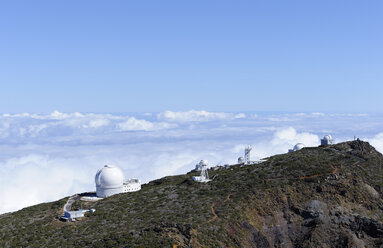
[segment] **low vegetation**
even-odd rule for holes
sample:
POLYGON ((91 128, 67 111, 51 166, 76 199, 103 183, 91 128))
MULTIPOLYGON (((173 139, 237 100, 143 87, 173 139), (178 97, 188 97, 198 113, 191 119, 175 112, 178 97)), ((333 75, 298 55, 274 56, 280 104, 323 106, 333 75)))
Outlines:
POLYGON ((207 183, 197 183, 190 180, 195 173, 165 177, 142 186, 142 191, 118 195, 93 203, 86 203, 88 208, 95 208, 97 212, 89 213, 80 221, 65 223, 58 220, 67 198, 55 202, 42 204, 27 208, 20 211, 0 216, 0 247, 174 247, 260 247, 326 247, 363 246, 380 247, 383 243, 383 205, 382 196, 383 190, 382 155, 367 143, 360 141, 353 141, 330 146, 323 146, 315 148, 305 148, 296 152, 273 156, 260 164, 241 167, 237 165, 229 168, 208 172, 212 177, 216 175, 214 181, 207 183))

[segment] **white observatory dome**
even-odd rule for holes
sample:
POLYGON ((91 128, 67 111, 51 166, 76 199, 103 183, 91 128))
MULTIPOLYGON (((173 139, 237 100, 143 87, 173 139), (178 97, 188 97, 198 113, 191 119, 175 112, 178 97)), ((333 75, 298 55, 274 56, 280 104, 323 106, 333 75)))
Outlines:
POLYGON ((124 178, 122 171, 117 167, 112 165, 105 165, 104 167, 99 170, 96 174, 95 178, 96 188, 96 193, 98 197, 106 197, 123 192, 123 188, 124 178))
POLYGON ((112 165, 106 165, 98 171, 95 178, 96 185, 106 188, 114 188, 119 186, 123 184, 124 178, 122 171, 117 167, 112 165))
POLYGON ((334 143, 333 137, 331 135, 327 135, 322 139, 321 140, 321 145, 330 145, 334 143))
POLYGON ((295 145, 293 149, 294 151, 298 151, 305 147, 306 146, 302 143, 299 143, 295 145))

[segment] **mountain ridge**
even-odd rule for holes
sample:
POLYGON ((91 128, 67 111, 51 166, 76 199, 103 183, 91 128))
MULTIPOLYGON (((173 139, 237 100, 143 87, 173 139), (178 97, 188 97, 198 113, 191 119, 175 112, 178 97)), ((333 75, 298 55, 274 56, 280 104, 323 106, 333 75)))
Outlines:
POLYGON ((0 246, 7 247, 194 247, 381 247, 383 243, 383 162, 383 156, 366 142, 356 140, 329 146, 310 147, 291 153, 276 155, 268 158, 263 163, 243 166, 238 165, 228 168, 208 172, 214 180, 208 183, 195 183, 191 178, 197 172, 190 172, 184 175, 166 177, 152 181, 142 186, 141 191, 116 195, 94 203, 82 203, 82 207, 95 208, 96 212, 87 214, 82 220, 72 223, 63 223, 58 220, 67 198, 54 202, 41 204, 0 216, 0 246))

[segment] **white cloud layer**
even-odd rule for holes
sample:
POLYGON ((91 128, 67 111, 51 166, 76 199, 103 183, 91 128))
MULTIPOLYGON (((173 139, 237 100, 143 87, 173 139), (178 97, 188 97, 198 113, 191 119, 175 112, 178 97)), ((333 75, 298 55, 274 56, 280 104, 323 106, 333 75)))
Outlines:
POLYGON ((37 203, 56 200, 75 193, 94 190, 94 175, 99 168, 105 164, 114 164, 122 168, 127 178, 136 177, 140 178, 145 182, 168 175, 184 173, 192 169, 200 159, 208 159, 211 165, 231 163, 235 163, 238 157, 242 156, 245 145, 249 144, 253 146, 252 156, 254 160, 272 155, 286 152, 297 143, 303 143, 307 146, 315 146, 319 144, 319 139, 330 132, 338 142, 352 139, 356 136, 370 141, 379 151, 383 152, 383 130, 381 126, 383 115, 349 114, 301 113, 292 114, 279 113, 235 113, 213 112, 191 110, 186 112, 177 112, 167 111, 160 113, 146 113, 131 115, 80 113, 62 113, 58 111, 46 115, 25 113, 21 114, 0 114, 0 200, 0 213, 16 210, 37 203))
POLYGON ((383 132, 378 134, 370 140, 371 145, 373 145, 376 149, 382 153, 383 153, 383 132))
POLYGON ((166 111, 158 114, 158 119, 163 119, 167 121, 178 122, 204 122, 209 121, 226 120, 230 120, 244 118, 247 116, 243 113, 233 114, 234 113, 214 112, 209 112, 202 110, 203 111, 189 110, 191 111, 184 112, 180 112, 166 111))
POLYGON ((150 122, 145 120, 138 120, 134 117, 130 117, 125 121, 117 124, 118 129, 122 131, 153 131, 157 130, 173 128, 177 127, 177 125, 175 124, 171 124, 163 122, 155 123, 150 122))

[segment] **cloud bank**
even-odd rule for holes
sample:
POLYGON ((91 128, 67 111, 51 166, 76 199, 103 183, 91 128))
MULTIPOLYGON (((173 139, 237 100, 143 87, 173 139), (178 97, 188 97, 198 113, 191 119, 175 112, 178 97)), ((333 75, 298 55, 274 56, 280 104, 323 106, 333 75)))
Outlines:
POLYGON ((56 200, 75 193, 94 190, 94 176, 98 169, 105 164, 115 164, 123 170, 126 178, 136 177, 141 178, 144 182, 165 176, 189 172, 200 159, 207 159, 211 165, 231 163, 235 163, 238 157, 243 155, 243 148, 248 144, 253 146, 252 156, 254 160, 285 152, 299 142, 303 143, 307 146, 316 146, 324 135, 331 133, 338 142, 351 139, 355 136, 370 141, 379 151, 383 152, 383 130, 381 126, 383 116, 377 115, 354 114, 298 113, 233 113, 200 111, 193 110, 184 112, 165 111, 160 113, 116 114, 72 113, 63 113, 56 111, 49 114, 0 114, 0 200, 0 213, 14 211, 24 207, 43 202, 56 200))
POLYGON ((167 111, 160 113, 157 115, 159 119, 163 119, 167 121, 176 122, 201 122, 225 120, 230 120, 244 118, 247 116, 243 113, 236 113, 238 114, 219 112, 209 112, 202 110, 203 111, 189 110, 191 111, 183 112, 179 112, 167 111))

